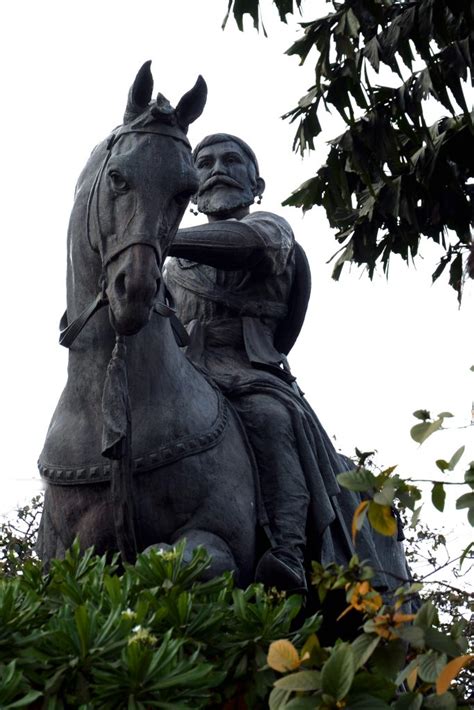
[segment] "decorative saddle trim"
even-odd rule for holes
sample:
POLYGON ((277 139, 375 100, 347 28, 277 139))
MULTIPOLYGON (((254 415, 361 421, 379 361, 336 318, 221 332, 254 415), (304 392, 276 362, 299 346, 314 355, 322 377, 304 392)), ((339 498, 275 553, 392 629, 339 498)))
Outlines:
MULTIPOLYGON (((187 435, 144 456, 133 459, 133 474, 140 474, 170 464, 188 456, 198 454, 215 446, 222 440, 228 421, 228 405, 222 394, 216 390, 218 397, 218 411, 216 419, 211 428, 200 434, 187 435)), ((111 463, 104 459, 104 463, 78 468, 52 466, 39 461, 38 466, 41 477, 51 484, 56 485, 72 485, 111 482, 111 463)))

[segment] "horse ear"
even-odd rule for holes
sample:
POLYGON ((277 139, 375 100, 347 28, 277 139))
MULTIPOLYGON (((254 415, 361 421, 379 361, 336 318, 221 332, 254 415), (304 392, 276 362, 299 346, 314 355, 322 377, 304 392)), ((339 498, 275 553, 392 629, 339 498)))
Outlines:
POLYGON ((176 116, 181 127, 186 131, 190 123, 194 122, 201 114, 207 101, 207 86, 205 81, 200 74, 193 88, 182 96, 176 108, 176 116))
POLYGON ((123 121, 127 123, 136 118, 143 112, 148 105, 151 99, 153 88, 153 79, 150 68, 151 64, 151 59, 142 65, 130 89, 126 108, 123 121))

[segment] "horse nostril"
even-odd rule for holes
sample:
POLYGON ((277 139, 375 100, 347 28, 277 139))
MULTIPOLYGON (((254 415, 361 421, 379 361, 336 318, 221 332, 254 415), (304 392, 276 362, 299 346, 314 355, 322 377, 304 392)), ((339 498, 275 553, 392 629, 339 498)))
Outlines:
POLYGON ((119 298, 126 296, 126 277, 124 272, 120 272, 117 276, 115 280, 115 287, 116 293, 119 298))

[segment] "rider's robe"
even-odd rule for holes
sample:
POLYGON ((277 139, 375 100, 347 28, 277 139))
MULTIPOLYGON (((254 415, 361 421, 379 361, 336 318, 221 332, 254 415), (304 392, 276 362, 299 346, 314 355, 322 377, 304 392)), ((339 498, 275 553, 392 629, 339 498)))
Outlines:
MULTIPOLYGON (((188 352, 190 359, 209 373, 232 402, 252 401, 256 420, 260 412, 263 427, 269 427, 268 403, 283 408, 290 419, 297 455, 276 437, 271 442, 279 465, 294 471, 295 465, 301 467, 309 494, 306 555, 308 559, 346 564, 354 552, 351 537, 351 520, 362 496, 339 487, 336 474, 354 467, 351 461, 337 452, 316 415, 297 387, 282 355, 274 346, 275 331, 288 314, 289 301, 295 274, 295 242, 291 228, 283 218, 268 212, 255 212, 239 220, 226 220, 179 231, 166 267, 166 282, 175 299, 178 314, 191 336, 188 352)), ((366 522, 357 538, 356 551, 360 558, 368 560, 376 572, 374 583, 379 587, 391 589, 410 577, 400 540, 402 533, 390 538, 376 534, 366 522)), ((264 511, 261 522, 266 524, 264 511)))

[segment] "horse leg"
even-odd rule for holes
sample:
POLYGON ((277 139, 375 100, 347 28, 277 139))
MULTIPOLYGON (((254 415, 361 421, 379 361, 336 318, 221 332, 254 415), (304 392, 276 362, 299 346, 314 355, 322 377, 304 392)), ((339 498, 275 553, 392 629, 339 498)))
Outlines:
POLYGON ((226 572, 234 572, 235 576, 238 577, 238 568, 235 559, 229 546, 225 540, 217 535, 208 531, 196 529, 179 530, 173 537, 171 541, 175 544, 184 538, 185 542, 184 562, 191 562, 193 551, 197 546, 203 546, 211 557, 211 562, 209 567, 202 573, 201 577, 203 581, 209 580, 226 572))
POLYGON ((35 546, 35 550, 43 564, 45 569, 49 569, 49 566, 52 559, 60 559, 64 557, 66 551, 66 547, 53 521, 51 514, 51 492, 48 488, 45 494, 43 510, 38 531, 38 536, 35 546))

